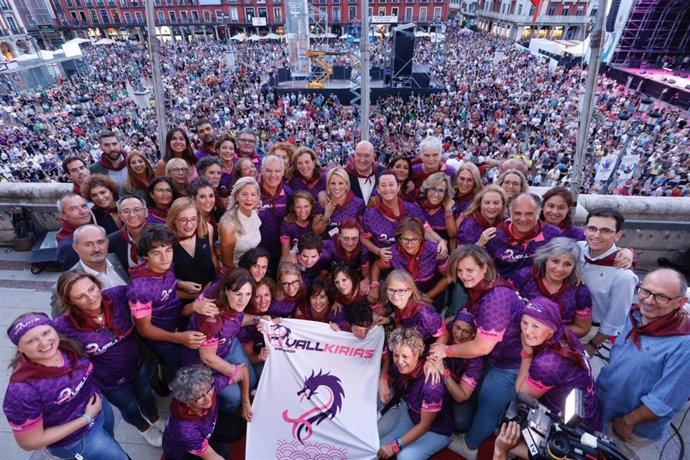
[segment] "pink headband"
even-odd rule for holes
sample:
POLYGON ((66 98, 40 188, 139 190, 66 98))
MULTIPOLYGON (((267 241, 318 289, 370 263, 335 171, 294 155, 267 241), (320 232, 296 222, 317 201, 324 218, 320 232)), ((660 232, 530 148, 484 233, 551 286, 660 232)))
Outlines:
POLYGON ((8 329, 7 333, 10 340, 16 345, 24 334, 30 330, 38 326, 47 325, 52 326, 52 321, 48 316, 42 313, 31 313, 23 318, 8 329))

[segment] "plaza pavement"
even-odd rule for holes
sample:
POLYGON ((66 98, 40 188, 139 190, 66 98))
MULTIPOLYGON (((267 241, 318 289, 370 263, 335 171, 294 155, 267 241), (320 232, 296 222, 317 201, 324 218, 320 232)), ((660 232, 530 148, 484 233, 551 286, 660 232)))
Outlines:
MULTIPOLYGON (((0 247, 0 367, 0 405, 4 399, 6 388, 11 372, 7 367, 15 352, 15 348, 4 332, 14 318, 25 312, 40 311, 50 314, 50 290, 59 276, 58 272, 45 271, 36 275, 30 273, 29 252, 14 252, 9 248, 0 247)), ((115 415, 115 437, 134 460, 158 460, 163 452, 148 445, 135 429, 123 421, 117 409, 113 407, 115 415)), ((22 450, 14 440, 6 418, 2 415, 0 419, 0 460, 41 460, 49 458, 44 451, 28 452, 22 450)), ((675 436, 668 443, 663 453, 654 448, 645 449, 639 456, 644 460, 674 460, 680 458, 680 444, 675 436)), ((690 403, 687 403, 673 421, 677 427, 683 419, 680 432, 685 442, 685 458, 690 458, 690 417, 683 420, 684 415, 690 410, 690 403)), ((169 398, 161 399, 156 397, 160 413, 167 417, 169 410, 169 398)), ((435 458, 461 458, 447 450, 435 458)), ((595 360, 592 364, 597 374, 603 362, 595 360)), ((236 456, 232 460, 242 460, 236 456)))

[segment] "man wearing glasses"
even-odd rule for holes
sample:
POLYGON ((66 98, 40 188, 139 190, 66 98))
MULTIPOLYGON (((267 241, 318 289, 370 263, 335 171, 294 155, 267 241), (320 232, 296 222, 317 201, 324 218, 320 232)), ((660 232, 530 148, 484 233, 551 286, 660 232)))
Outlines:
POLYGON ((147 225, 147 220, 148 212, 145 203, 142 198, 132 195, 128 195, 121 197, 117 204, 118 213, 123 226, 119 231, 108 234, 109 246, 109 252, 115 253, 122 266, 131 268, 143 262, 143 259, 137 254, 136 243, 147 225))
POLYGON ((632 306, 622 333, 612 348, 609 363, 601 372, 596 382, 598 393, 610 431, 623 442, 617 442, 617 448, 629 459, 656 457, 662 451, 669 425, 674 416, 683 406, 690 396, 690 320, 681 307, 687 302, 687 281, 683 275, 673 269, 659 269, 648 274, 637 288, 638 304, 632 306), (645 448, 653 444, 657 449, 645 448))
MULTIPOLYGON (((257 153, 257 137, 254 131, 250 129, 242 129, 238 135, 238 146, 237 159, 244 158, 249 158, 253 163, 258 172, 261 170, 261 157, 257 153)), ((287 169, 289 165, 284 165, 284 168, 287 169)))
POLYGON ((580 264, 584 281, 591 293, 593 303, 592 310, 593 325, 598 326, 598 331, 584 347, 591 358, 608 338, 617 336, 623 329, 633 298, 635 287, 639 280, 636 274, 630 269, 618 268, 614 266, 616 254, 618 249, 615 243, 621 238, 624 218, 620 211, 612 208, 600 208, 589 213, 585 226, 585 241, 578 242, 582 250, 580 264))

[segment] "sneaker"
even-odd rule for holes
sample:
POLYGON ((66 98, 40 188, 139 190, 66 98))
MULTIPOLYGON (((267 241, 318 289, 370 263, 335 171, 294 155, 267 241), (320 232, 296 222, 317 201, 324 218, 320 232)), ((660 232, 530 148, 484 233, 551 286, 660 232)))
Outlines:
POLYGON ((146 441, 151 446, 159 448, 162 447, 162 439, 163 435, 161 431, 155 426, 151 425, 148 429, 142 432, 139 432, 140 434, 146 441))
POLYGON ((470 449, 467 445, 465 441, 465 433, 461 434, 455 434, 452 436, 452 440, 448 447, 452 451, 460 455, 467 460, 477 460, 478 453, 478 449, 470 449))
POLYGON ((158 420, 154 423, 151 425, 156 428, 162 433, 164 433, 167 422, 167 421, 168 420, 161 416, 159 416, 158 420))

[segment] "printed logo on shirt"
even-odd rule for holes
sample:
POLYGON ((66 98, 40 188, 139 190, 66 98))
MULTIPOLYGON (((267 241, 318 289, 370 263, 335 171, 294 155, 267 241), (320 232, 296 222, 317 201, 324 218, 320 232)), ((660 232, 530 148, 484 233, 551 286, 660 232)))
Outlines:
POLYGON ((387 244, 391 245, 395 243, 395 237, 394 235, 389 237, 386 233, 382 233, 378 235, 377 240, 382 244, 387 244))
POLYGON ((166 302, 171 296, 173 292, 173 288, 169 289, 168 289, 161 292, 160 302, 166 302))
POLYGON ((93 369, 93 364, 89 363, 88 367, 84 375, 78 384, 74 388, 66 387, 61 390, 55 403, 60 405, 73 399, 78 395, 87 380, 90 376, 93 369))
POLYGON ((531 255, 527 254, 515 254, 514 250, 510 249, 506 249, 503 253, 499 255, 500 260, 507 261, 519 261, 525 259, 529 259, 531 255))

